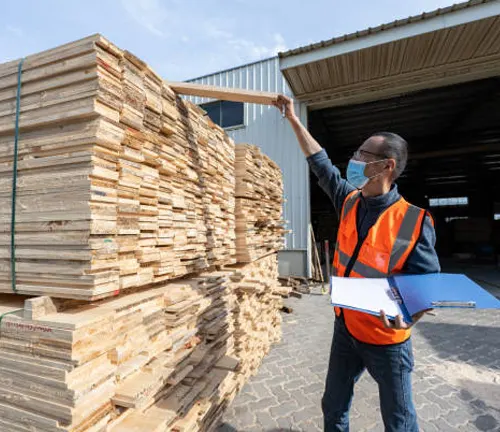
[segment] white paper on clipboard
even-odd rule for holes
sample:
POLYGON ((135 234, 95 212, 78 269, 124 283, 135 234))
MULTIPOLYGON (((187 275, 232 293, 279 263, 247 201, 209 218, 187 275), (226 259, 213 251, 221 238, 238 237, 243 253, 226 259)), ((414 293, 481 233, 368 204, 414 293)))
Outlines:
POLYGON ((402 314, 402 310, 397 299, 390 288, 389 281, 385 278, 355 278, 331 277, 331 301, 333 305, 366 312, 377 315, 383 310, 389 318, 394 318, 397 314, 402 314))

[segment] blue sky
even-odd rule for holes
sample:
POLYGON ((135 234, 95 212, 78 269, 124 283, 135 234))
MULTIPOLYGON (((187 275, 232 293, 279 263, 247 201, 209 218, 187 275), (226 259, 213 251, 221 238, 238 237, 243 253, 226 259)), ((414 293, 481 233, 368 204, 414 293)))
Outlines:
POLYGON ((161 75, 168 80, 184 80, 272 56, 278 52, 370 27, 453 4, 450 0, 227 0, 18 0, 3 2, 0 18, 0 63, 37 52, 99 32, 121 48, 127 49, 150 64, 161 75))

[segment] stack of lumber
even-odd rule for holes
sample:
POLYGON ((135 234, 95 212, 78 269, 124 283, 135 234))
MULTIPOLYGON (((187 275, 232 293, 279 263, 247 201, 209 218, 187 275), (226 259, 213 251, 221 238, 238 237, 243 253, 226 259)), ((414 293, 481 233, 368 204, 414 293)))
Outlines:
POLYGON ((276 252, 283 244, 282 198, 283 188, 280 169, 254 146, 240 146, 235 154, 234 142, 197 107, 180 99, 146 63, 97 35, 27 57, 22 65, 18 150, 17 159, 14 146, 18 61, 0 65, 0 202, 0 300, 0 431, 49 432, 213 431, 224 411, 276 341, 280 340, 282 298, 289 290, 279 284, 276 252), (11 247, 13 183, 17 190, 14 257, 11 247), (13 294, 12 261, 15 266, 15 290, 13 294))
POLYGON ((54 432, 59 431, 127 432, 138 430, 209 431, 216 427, 224 411, 250 376, 254 374, 272 344, 281 338, 281 315, 283 289, 278 282, 276 253, 251 263, 224 267, 222 271, 199 274, 187 279, 146 289, 133 289, 112 298, 90 303, 72 300, 56 300, 48 297, 24 298, 18 295, 3 294, 0 301, 0 430, 54 432))
POLYGON ((45 296, 23 300, 21 296, 5 295, 0 299, 2 319, 0 326, 0 429, 14 431, 102 431, 106 425, 110 431, 157 430, 172 426, 174 430, 191 430, 182 425, 187 421, 184 414, 198 409, 195 423, 200 425, 214 421, 237 392, 237 382, 234 371, 239 362, 230 356, 234 351, 232 311, 236 297, 229 288, 227 272, 206 274, 156 288, 123 295, 96 303, 81 305, 56 302, 45 296))
POLYGON ((264 357, 268 354, 272 344, 279 342, 282 336, 281 329, 282 318, 279 312, 283 306, 283 296, 289 292, 289 288, 281 286, 278 280, 278 271, 277 254, 273 253, 251 263, 234 265, 226 269, 232 272, 230 279, 232 288, 237 296, 236 306, 233 312, 235 329, 234 333, 236 356, 240 361, 239 374, 238 378, 241 385, 252 375, 256 373, 264 357))
POLYGON ((242 144, 238 144, 235 151, 236 155, 235 169, 236 173, 236 257, 238 262, 251 262, 269 253, 282 249, 284 242, 284 223, 282 219, 283 187, 282 174, 278 165, 267 156, 263 154, 257 146, 242 144))
POLYGON ((291 290, 289 294, 294 297, 301 298, 302 296, 298 294, 311 294, 311 288, 309 284, 309 280, 307 278, 298 276, 287 276, 285 277, 279 277, 279 282, 285 287, 287 287, 291 290))
POLYGON ((185 280, 189 288, 179 291, 177 296, 168 301, 166 324, 173 339, 172 348, 164 353, 161 363, 167 370, 166 374, 158 376, 149 365, 134 375, 126 386, 142 398, 144 390, 149 385, 153 385, 155 396, 149 397, 146 403, 131 405, 120 404, 129 408, 114 421, 109 430, 115 432, 124 432, 132 430, 146 430, 144 425, 148 425, 148 430, 168 430, 177 431, 200 430, 207 421, 217 421, 225 408, 236 395, 237 387, 234 370, 238 365, 238 361, 228 355, 233 351, 231 316, 230 310, 236 298, 228 289, 227 274, 214 272, 185 280), (214 417, 214 412, 221 413, 214 417), (163 362, 168 357, 168 363, 163 362))
MULTIPOLYGON (((211 266, 235 262, 234 179, 234 144, 220 128, 211 122, 201 109, 179 98, 149 66, 128 52, 120 49, 98 34, 72 43, 27 57, 22 67, 20 107, 15 238, 17 291, 21 294, 88 300, 108 297, 121 291, 201 271, 211 266)), ((18 72, 18 60, 0 65, 0 228, 0 292, 11 292, 11 254, 10 245, 16 99, 18 72)))

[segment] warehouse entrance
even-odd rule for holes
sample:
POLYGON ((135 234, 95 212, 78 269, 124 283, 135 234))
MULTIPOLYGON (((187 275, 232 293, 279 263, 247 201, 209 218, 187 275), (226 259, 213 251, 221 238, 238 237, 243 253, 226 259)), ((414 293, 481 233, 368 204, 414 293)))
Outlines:
MULTIPOLYGON (((353 151, 371 134, 378 131, 391 131, 399 134, 409 141, 410 155, 407 170, 398 181, 400 191, 409 201, 430 211, 435 219, 437 234, 437 248, 443 263, 452 266, 459 262, 497 265, 500 252, 500 190, 497 186, 500 181, 500 77, 495 77, 467 83, 420 91, 392 98, 361 104, 313 110, 309 114, 309 128, 312 134, 327 151, 333 163, 337 165, 344 176, 347 163, 353 151)), ((336 239, 337 219, 332 204, 317 184, 316 178, 311 174, 311 219, 317 241, 323 246, 325 240, 329 240, 331 250, 336 239)))
MULTIPOLYGON (((412 159, 406 175, 398 181, 402 193, 417 205, 430 208, 436 218, 438 234, 438 248, 441 256, 466 258, 475 261, 495 262, 498 242, 494 218, 498 211, 499 196, 494 186, 498 180, 499 161, 498 82, 500 75, 500 19, 498 2, 467 2, 360 31, 280 53, 280 67, 296 99, 309 108, 308 126, 313 134, 328 150, 334 162, 343 170, 353 150, 374 131, 387 130, 401 133, 411 144, 412 159)), ((335 239, 335 217, 329 204, 312 178, 311 195, 312 221, 319 239, 335 239)))

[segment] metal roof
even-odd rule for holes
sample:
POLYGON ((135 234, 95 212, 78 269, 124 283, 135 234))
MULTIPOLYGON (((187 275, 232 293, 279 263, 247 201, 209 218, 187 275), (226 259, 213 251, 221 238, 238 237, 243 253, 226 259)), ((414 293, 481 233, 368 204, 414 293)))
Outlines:
MULTIPOLYGON (((309 179, 307 162, 298 146, 276 145, 280 143, 294 142, 295 138, 293 131, 282 117, 276 108, 257 104, 245 104, 244 111, 244 127, 238 127, 226 131, 236 143, 250 143, 259 145, 266 154, 279 165, 283 173, 286 202, 284 204, 284 219, 289 221, 287 228, 292 231, 286 234, 285 238, 287 250, 307 249, 309 234, 308 228, 309 220, 309 179)), ((273 58, 192 80, 199 84, 282 93, 289 96, 293 96, 287 83, 280 71, 277 56, 273 58)), ((186 97, 192 102, 197 104, 209 102, 211 99, 196 97, 186 97)), ((302 114, 302 121, 306 123, 305 110, 302 114)), ((299 106, 296 113, 300 113, 299 106)))
POLYGON ((468 8, 482 4, 493 2, 498 2, 498 0, 472 0, 455 4, 448 7, 439 9, 429 12, 425 12, 421 14, 402 19, 396 20, 389 23, 382 24, 376 27, 371 27, 362 31, 358 31, 308 45, 289 50, 278 54, 279 58, 284 58, 303 53, 309 52, 317 49, 327 47, 336 44, 363 37, 409 24, 421 21, 438 16, 445 15, 449 13, 468 8))
POLYGON ((273 56, 254 61, 253 61, 236 66, 220 70, 216 72, 209 73, 186 80, 186 82, 198 82, 205 79, 217 76, 221 74, 228 73, 232 73, 237 71, 241 69, 245 69, 249 68, 253 66, 257 66, 260 64, 265 64, 272 60, 277 58, 279 56, 273 56))
POLYGON ((331 41, 282 54, 280 61, 280 67, 297 99, 305 103, 312 109, 361 103, 395 96, 427 88, 433 88, 500 75, 500 0, 474 0, 465 3, 379 27, 331 41))

